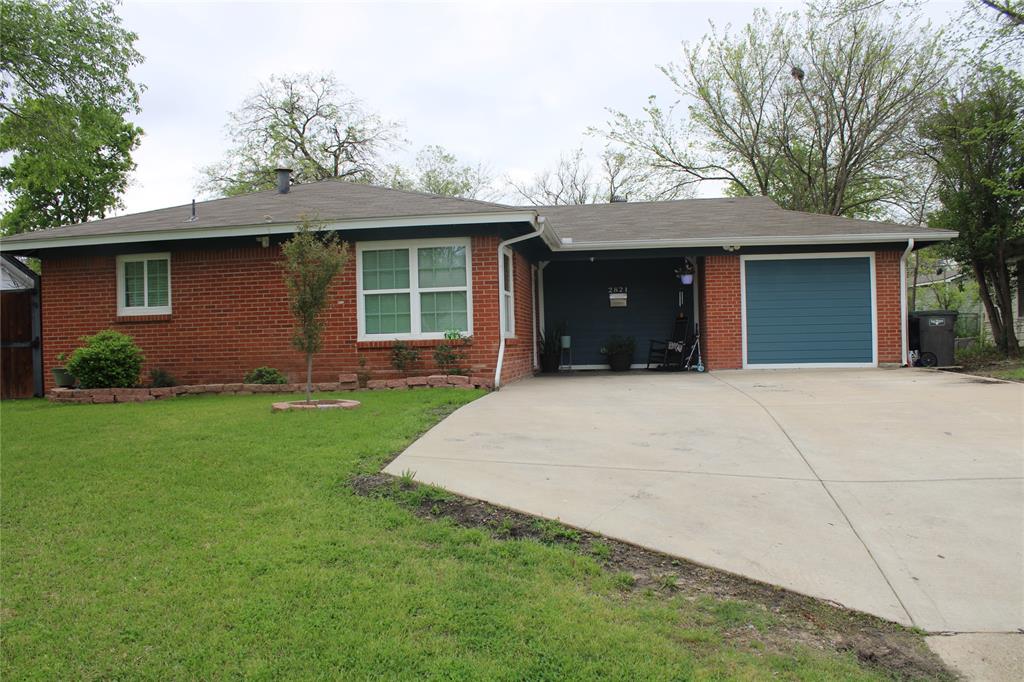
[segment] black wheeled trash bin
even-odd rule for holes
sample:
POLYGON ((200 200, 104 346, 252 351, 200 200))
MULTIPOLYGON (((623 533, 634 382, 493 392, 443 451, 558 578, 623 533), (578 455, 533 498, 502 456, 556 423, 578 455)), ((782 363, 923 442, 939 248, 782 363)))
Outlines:
POLYGON ((958 312, 946 310, 914 311, 910 316, 910 348, 919 352, 917 365, 927 367, 953 366, 956 335, 955 326, 958 312))

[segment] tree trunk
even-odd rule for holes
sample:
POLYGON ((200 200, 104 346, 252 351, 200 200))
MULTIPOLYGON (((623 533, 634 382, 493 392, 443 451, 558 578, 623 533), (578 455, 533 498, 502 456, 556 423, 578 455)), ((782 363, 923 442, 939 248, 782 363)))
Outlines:
POLYGON ((1014 325, 1013 300, 1011 289, 1011 282, 1007 266, 1001 257, 999 262, 994 268, 994 276, 996 291, 996 299, 1001 315, 1004 339, 1004 352, 1008 357, 1015 358, 1020 357, 1020 349, 1014 325))
POLYGON ((1005 344, 1004 326, 1000 312, 993 301, 985 267, 981 262, 977 261, 972 263, 976 280, 979 287, 979 296, 984 306, 997 348, 1003 353, 1007 352, 1005 344))
POLYGON ((307 352, 306 357, 307 370, 306 393, 306 402, 311 404, 312 400, 311 396, 312 392, 312 376, 313 354, 312 352, 307 352))

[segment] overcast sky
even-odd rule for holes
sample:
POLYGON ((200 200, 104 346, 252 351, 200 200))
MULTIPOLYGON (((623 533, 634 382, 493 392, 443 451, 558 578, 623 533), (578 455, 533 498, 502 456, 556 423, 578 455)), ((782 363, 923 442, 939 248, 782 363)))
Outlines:
MULTIPOLYGON (((224 127, 229 112, 269 74, 330 70, 374 111, 405 123, 411 151, 426 144, 441 144, 465 162, 487 164, 497 176, 529 177, 581 143, 597 150, 598 142, 584 138, 586 128, 604 123, 606 106, 638 114, 650 93, 669 100, 673 93, 656 66, 677 59, 681 42, 699 39, 711 22, 739 26, 748 22, 756 6, 799 8, 796 2, 757 3, 718 1, 714 2, 634 3, 530 3, 500 4, 354 3, 128 2, 119 9, 127 28, 139 34, 137 46, 147 60, 134 74, 147 87, 137 121, 146 133, 135 156, 138 166, 124 200, 127 213, 186 203, 195 196, 199 168, 220 158, 226 146, 224 127)), ((958 2, 931 2, 926 13, 939 24, 962 5, 958 2)))

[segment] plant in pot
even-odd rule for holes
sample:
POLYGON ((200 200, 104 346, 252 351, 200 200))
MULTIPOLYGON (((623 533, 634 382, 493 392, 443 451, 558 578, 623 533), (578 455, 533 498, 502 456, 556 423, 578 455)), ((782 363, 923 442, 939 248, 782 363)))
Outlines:
POLYGON ((540 357, 541 371, 545 373, 557 373, 561 364, 561 337, 563 333, 561 328, 550 333, 546 336, 542 334, 540 338, 541 352, 540 357))
POLYGON ((613 336, 608 339, 602 351, 610 366, 611 371, 625 371, 629 370, 631 365, 635 348, 635 341, 633 337, 627 337, 613 336))
POLYGON ((60 388, 73 388, 75 384, 75 377, 66 369, 65 364, 67 360, 67 353, 62 352, 56 356, 56 360, 59 364, 51 369, 51 372, 56 386, 60 388))

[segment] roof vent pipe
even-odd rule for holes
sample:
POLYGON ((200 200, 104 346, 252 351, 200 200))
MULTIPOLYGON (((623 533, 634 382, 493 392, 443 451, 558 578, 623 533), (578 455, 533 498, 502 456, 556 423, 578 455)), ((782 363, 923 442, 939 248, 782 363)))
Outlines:
POLYGON ((282 163, 276 170, 277 176, 277 188, 279 193, 284 194, 288 193, 290 188, 292 169, 288 168, 282 163))

